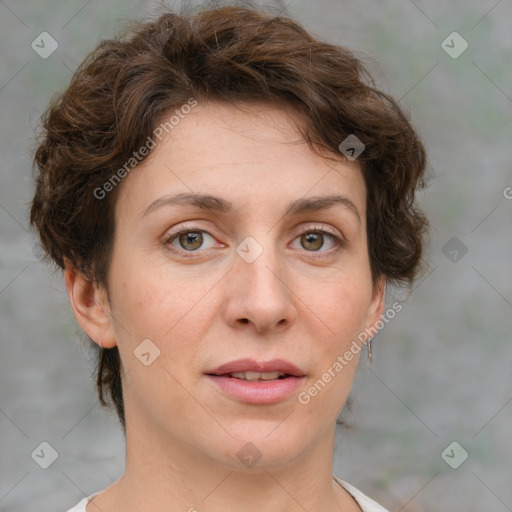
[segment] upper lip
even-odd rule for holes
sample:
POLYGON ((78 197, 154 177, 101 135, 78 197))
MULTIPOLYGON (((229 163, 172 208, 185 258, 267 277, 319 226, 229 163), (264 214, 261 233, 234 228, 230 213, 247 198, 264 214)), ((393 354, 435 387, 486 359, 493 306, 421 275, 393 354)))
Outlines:
POLYGON ((293 376, 300 377, 305 376, 304 372, 298 367, 289 361, 282 359, 276 359, 264 362, 260 362, 246 358, 232 361, 222 365, 206 373, 210 375, 216 375, 218 376, 235 372, 249 372, 249 371, 262 373, 265 372, 272 372, 276 371, 293 376))

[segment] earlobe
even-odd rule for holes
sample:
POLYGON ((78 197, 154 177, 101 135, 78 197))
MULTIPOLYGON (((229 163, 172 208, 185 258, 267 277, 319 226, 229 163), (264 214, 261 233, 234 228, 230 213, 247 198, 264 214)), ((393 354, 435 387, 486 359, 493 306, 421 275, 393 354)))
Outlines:
POLYGON ((114 329, 107 297, 106 290, 88 279, 73 266, 66 264, 66 269, 64 273, 65 282, 68 295, 75 317, 82 328, 90 338, 104 348, 112 348, 117 345, 114 329))
MULTIPOLYGON (((385 276, 381 276, 375 286, 371 303, 368 314, 366 328, 365 332, 376 333, 378 330, 377 323, 381 320, 384 313, 386 289, 386 280, 385 276)), ((372 335, 367 337, 366 341, 374 336, 372 335)))

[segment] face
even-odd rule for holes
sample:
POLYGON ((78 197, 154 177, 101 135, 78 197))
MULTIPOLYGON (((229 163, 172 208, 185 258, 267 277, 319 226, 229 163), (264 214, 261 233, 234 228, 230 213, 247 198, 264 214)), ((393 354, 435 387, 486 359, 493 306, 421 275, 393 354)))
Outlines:
POLYGON ((270 107, 244 105, 243 109, 219 103, 198 104, 123 181, 115 211, 116 231, 109 276, 111 326, 98 333, 104 347, 118 345, 123 365, 123 387, 128 431, 137 431, 228 467, 241 468, 244 455, 259 454, 258 467, 294 463, 334 431, 335 421, 349 395, 359 355, 353 341, 379 319, 383 302, 382 288, 372 286, 366 235, 366 190, 358 162, 326 160, 313 152, 299 136, 290 114, 270 107), (172 200, 179 194, 209 195, 218 198, 194 202, 172 200), (339 196, 335 201, 317 201, 328 196, 339 196), (352 359, 342 356, 351 350, 352 359))

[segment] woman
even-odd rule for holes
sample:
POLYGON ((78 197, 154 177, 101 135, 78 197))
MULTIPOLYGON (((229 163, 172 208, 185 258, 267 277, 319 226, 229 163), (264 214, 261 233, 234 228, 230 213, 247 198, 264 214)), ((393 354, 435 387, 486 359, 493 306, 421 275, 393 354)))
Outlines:
POLYGON ((375 89, 363 66, 347 49, 316 40, 294 21, 247 7, 223 7, 199 11, 186 17, 167 13, 154 22, 138 24, 123 38, 103 42, 83 62, 66 91, 52 102, 45 116, 43 138, 34 158, 39 172, 30 218, 48 255, 64 272, 68 295, 77 321, 99 351, 97 386, 102 405, 114 404, 126 439, 126 472, 110 486, 85 498, 68 512, 165 510, 376 511, 386 510, 332 472, 336 420, 350 392, 361 348, 381 326, 387 283, 412 285, 420 270, 427 221, 414 202, 415 189, 424 186, 425 152, 420 139, 393 99, 375 89))

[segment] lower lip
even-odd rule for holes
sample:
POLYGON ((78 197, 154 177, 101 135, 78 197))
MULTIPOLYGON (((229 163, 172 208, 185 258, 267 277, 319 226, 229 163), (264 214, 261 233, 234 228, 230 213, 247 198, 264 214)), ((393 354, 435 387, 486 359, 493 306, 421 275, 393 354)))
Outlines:
POLYGON ((207 375, 208 378, 225 394, 241 402, 252 404, 269 404, 276 403, 285 399, 292 395, 302 383, 305 377, 288 377, 283 379, 279 379, 266 381, 250 381, 224 376, 219 376, 207 375))

